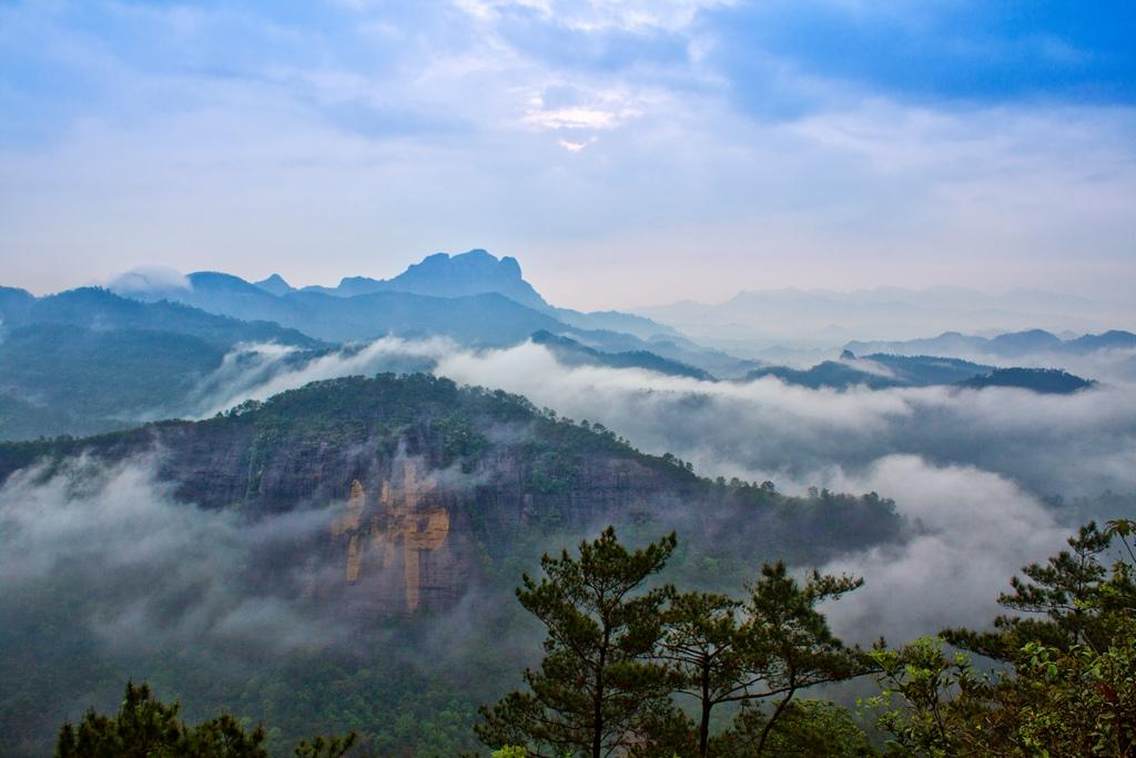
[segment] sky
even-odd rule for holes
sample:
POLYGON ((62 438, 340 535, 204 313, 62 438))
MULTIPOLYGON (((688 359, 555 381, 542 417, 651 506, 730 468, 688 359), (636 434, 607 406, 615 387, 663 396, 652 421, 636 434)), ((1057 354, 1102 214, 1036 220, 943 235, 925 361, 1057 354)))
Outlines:
POLYGON ((278 271, 294 284, 333 284, 346 275, 392 276, 428 253, 482 248, 519 258, 527 276, 552 303, 581 308, 634 307, 686 299, 720 302, 743 288, 967 285, 992 292, 1021 286, 1121 298, 1136 278, 1136 5, 1127 0, 1083 2, 948 0, 420 0, 280 0, 185 2, 0 0, 0 283, 46 292, 103 281, 136 266, 223 270, 253 279, 278 271))

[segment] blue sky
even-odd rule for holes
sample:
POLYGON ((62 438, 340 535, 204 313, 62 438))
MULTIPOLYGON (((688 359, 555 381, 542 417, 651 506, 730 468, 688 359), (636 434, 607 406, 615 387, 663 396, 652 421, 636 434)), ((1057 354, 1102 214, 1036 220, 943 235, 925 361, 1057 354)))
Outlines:
POLYGON ((506 0, 175 2, 0 0, 0 280, 42 292, 100 280, 137 265, 222 269, 255 278, 277 270, 295 283, 330 283, 347 274, 390 275, 429 252, 480 247, 519 257, 529 277, 557 303, 582 307, 635 306, 687 298, 721 300, 744 288, 965 284, 993 291, 1020 286, 1122 295, 1136 279, 1136 5, 1130 2, 982 2, 918 0, 627 0, 506 0))

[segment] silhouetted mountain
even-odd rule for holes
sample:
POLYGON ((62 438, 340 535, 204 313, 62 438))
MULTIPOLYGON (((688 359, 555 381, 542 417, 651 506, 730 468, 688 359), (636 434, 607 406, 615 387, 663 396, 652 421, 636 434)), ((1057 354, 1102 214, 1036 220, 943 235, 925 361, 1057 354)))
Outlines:
POLYGON ((1049 352, 1062 349, 1063 341, 1055 335, 1045 330, 1034 329, 1025 331, 1002 334, 993 338, 987 343, 989 348, 994 354, 1014 357, 1034 353, 1049 352))
POLYGON ((862 359, 887 369, 898 380, 910 386, 921 386, 953 384, 990 371, 994 367, 954 358, 931 356, 905 356, 881 354, 871 354, 862 359))
POLYGON ((609 353, 590 348, 570 338, 554 335, 544 330, 532 334, 532 342, 543 345, 553 352, 559 362, 570 366, 587 365, 617 368, 640 368, 672 376, 682 376, 705 380, 713 380, 712 376, 707 372, 680 362, 668 359, 651 352, 643 350, 609 353))
POLYGON ((8 308, 0 352, 0 439, 16 439, 57 434, 85 434, 117 428, 155 416, 179 413, 199 382, 222 365, 225 356, 242 343, 273 343, 298 350, 299 356, 324 347, 324 343, 271 322, 245 322, 171 302, 146 303, 124 298, 99 288, 82 288, 38 299, 14 298, 19 308, 8 308))
POLYGON ((540 329, 561 332, 568 331, 568 327, 549 316, 521 305, 502 295, 491 293, 465 297, 443 298, 396 292, 386 292, 350 297, 337 297, 311 292, 295 292, 280 300, 289 311, 280 320, 321 338, 338 341, 362 341, 392 335, 410 338, 447 337, 463 344, 475 346, 501 346, 518 344, 540 329))
POLYGON ((24 289, 5 287, 0 287, 0 327, 17 323, 21 323, 25 320, 26 314, 35 301, 35 297, 24 289))
POLYGON ((536 330, 565 331, 569 328, 546 314, 524 306, 509 298, 496 293, 457 297, 438 297, 395 291, 384 291, 352 296, 331 295, 310 289, 294 290, 278 296, 238 277, 216 272, 198 272, 187 276, 191 287, 135 294, 146 299, 169 298, 208 311, 246 320, 265 320, 296 329, 320 339, 336 342, 367 341, 390 335, 413 337, 445 336, 469 345, 506 345, 521 342, 536 330))
POLYGON ((986 387, 1016 387, 1044 393, 1067 393, 1091 386, 1095 383, 1058 370, 1017 368, 1000 369, 957 359, 929 356, 905 356, 874 354, 860 359, 846 349, 840 361, 826 361, 806 370, 783 367, 765 367, 748 373, 747 380, 753 380, 768 376, 776 377, 787 383, 813 388, 845 389, 856 386, 878 389, 898 387, 959 386, 980 389, 986 387))
POLYGON ((274 273, 265 279, 254 283, 254 285, 274 295, 280 296, 295 290, 285 279, 278 274, 274 273))
MULTIPOLYGON (((408 267, 406 271, 388 281, 359 276, 345 277, 337 287, 308 286, 296 291, 277 273, 255 284, 222 272, 196 272, 179 281, 167 272, 152 279, 142 273, 121 277, 115 286, 122 295, 146 301, 169 300, 245 320, 269 320, 317 334, 307 323, 316 305, 343 315, 344 309, 310 297, 319 295, 345 300, 374 295, 404 295, 402 299, 375 300, 347 309, 357 328, 338 330, 324 326, 318 336, 331 340, 370 339, 390 333, 430 336, 431 325, 439 322, 436 299, 458 300, 483 295, 500 295, 546 318, 559 322, 558 330, 608 331, 625 333, 641 340, 661 336, 679 338, 678 332, 643 317, 612 311, 588 313, 550 306, 523 276, 518 262, 509 256, 500 259, 481 249, 457 255, 438 253, 408 267), (373 314, 375 302, 389 302, 401 310, 398 330, 358 329, 359 313, 373 314), (424 312, 421 326, 408 330, 405 321, 417 302, 424 312), (432 300, 414 301, 411 296, 423 296, 432 300)), ((489 334, 487 326, 471 340, 471 344, 503 344, 503 336, 489 334)), ((468 325, 449 325, 437 334, 453 337, 472 331, 468 325)), ((526 338, 534 329, 551 328, 552 321, 539 321, 529 314, 529 328, 520 330, 526 338)), ((516 320, 521 312, 514 309, 494 315, 492 321, 516 320)), ((469 314, 468 303, 455 306, 455 316, 462 319, 469 314)))
POLYGON ((1088 353, 1100 350, 1127 349, 1136 349, 1136 334, 1120 330, 1111 330, 1097 335, 1087 334, 1065 342, 1065 348, 1078 353, 1088 353))
POLYGON ((960 383, 960 386, 979 389, 989 387, 1015 387, 1046 394, 1069 394, 1094 386, 1095 382, 1055 369, 1006 368, 997 369, 986 375, 975 377, 960 383))
POLYGON ((40 324, 69 324, 96 331, 133 330, 164 332, 198 337, 216 346, 228 347, 241 342, 268 342, 304 348, 322 347, 320 342, 296 330, 283 327, 270 321, 245 321, 211 313, 179 303, 163 302, 147 303, 121 297, 105 289, 86 287, 36 299, 23 312, 23 317, 8 322, 9 326, 40 324))
MULTIPOLYGON (((891 341, 954 330, 983 334, 995 330, 1011 332, 1041 326, 1086 332, 1116 323, 1129 323, 1135 314, 1130 304, 1099 302, 1061 293, 1020 290, 994 294, 958 287, 936 287, 922 290, 882 287, 855 291, 784 289, 742 292, 724 303, 706 304, 687 301, 666 306, 638 309, 641 313, 671 325, 699 342, 728 350, 757 354, 769 347, 787 342, 801 347, 826 349, 864 334, 872 334, 891 341)), ((910 353, 944 354, 932 346, 912 347, 910 353)), ((895 352, 880 344, 854 353, 895 352)))
POLYGON ((854 341, 846 344, 845 348, 857 354, 874 353, 885 353, 905 355, 926 354, 955 356, 984 355, 995 357, 1014 358, 1032 354, 1041 355, 1083 354, 1105 349, 1128 349, 1136 347, 1136 333, 1116 330, 1094 335, 1089 334, 1073 339, 1064 340, 1047 331, 1037 329, 1004 334, 989 338, 963 335, 957 332, 945 332, 937 337, 902 341, 854 341))
POLYGON ((821 388, 844 389, 855 386, 863 386, 873 389, 883 389, 905 385, 905 383, 887 375, 873 373, 859 369, 845 362, 826 361, 805 370, 779 366, 764 367, 750 372, 746 377, 747 380, 755 380, 767 377, 775 377, 786 383, 817 389, 821 388))
POLYGON ((681 334, 674 329, 645 317, 617 311, 606 311, 582 312, 571 309, 557 307, 551 309, 552 314, 565 323, 581 329, 608 331, 625 333, 643 340, 651 340, 663 338, 674 339, 683 339, 681 334))
POLYGON ((420 263, 411 265, 401 274, 389 280, 381 280, 359 276, 343 278, 337 287, 331 288, 314 286, 302 288, 306 291, 346 297, 384 292, 399 292, 449 298, 491 293, 498 293, 528 307, 538 310, 546 310, 551 307, 522 276, 520 265, 515 258, 507 256, 499 259, 484 250, 476 249, 453 256, 441 252, 426 257, 420 263))

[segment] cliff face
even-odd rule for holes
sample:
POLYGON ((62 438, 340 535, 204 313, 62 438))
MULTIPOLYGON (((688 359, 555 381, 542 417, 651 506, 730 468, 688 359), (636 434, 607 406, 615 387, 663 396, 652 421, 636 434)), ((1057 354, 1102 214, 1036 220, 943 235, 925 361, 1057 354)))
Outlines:
POLYGON ((508 396, 455 394, 449 384, 425 378, 370 384, 365 380, 346 380, 290 393, 289 407, 281 409, 279 400, 227 417, 201 422, 165 422, 126 432, 78 441, 0 446, 0 478, 39 459, 60 461, 82 453, 111 464, 144 456, 153 458, 159 479, 169 484, 176 499, 208 509, 234 509, 253 521, 298 509, 314 509, 327 515, 322 536, 297 547, 299 554, 281 562, 305 561, 319 566, 315 595, 338 594, 358 613, 401 614, 450 606, 483 576, 486 560, 506 554, 517 535, 552 530, 582 531, 606 519, 619 519, 656 498, 673 497, 681 487, 696 484, 695 477, 587 430, 546 419, 508 396), (424 382, 425 398, 392 397, 392 390, 405 391, 409 381, 424 382))
MULTIPOLYGON (((276 569, 306 565, 313 582, 303 592, 343 600, 346 612, 382 617, 448 607, 510 559, 558 549, 605 525, 647 525, 643 533, 655 536, 675 528, 688 546, 712 558, 711 565, 745 566, 758 557, 806 555, 812 560, 895 537, 898 527, 892 504, 873 495, 861 498, 825 493, 809 499, 789 498, 765 487, 701 480, 673 459, 642 455, 601 427, 556 420, 519 397, 476 389, 460 389, 450 381, 422 375, 402 377, 383 375, 373 379, 351 378, 314 384, 203 422, 168 422, 83 440, 0 445, 0 480, 38 462, 42 477, 78 454, 109 465, 148 457, 176 499, 207 509, 231 509, 253 522, 297 510, 314 511, 320 528, 269 561, 276 569)), ((517 577, 515 564, 505 580, 511 588, 517 577)))

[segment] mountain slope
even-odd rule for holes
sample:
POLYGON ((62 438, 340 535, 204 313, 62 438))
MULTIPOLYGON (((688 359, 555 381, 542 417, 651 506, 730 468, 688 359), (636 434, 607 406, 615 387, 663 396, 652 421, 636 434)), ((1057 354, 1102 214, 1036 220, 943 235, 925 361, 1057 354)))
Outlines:
MULTIPOLYGON (((46 457, 58 464, 82 453, 109 466, 161 449, 158 471, 178 499, 209 509, 238 508, 246 518, 266 517, 305 505, 344 502, 358 481, 367 495, 368 508, 382 509, 383 481, 391 488, 418 486, 433 494, 425 504, 446 509, 456 542, 473 535, 500 548, 517 529, 581 527, 609 519, 636 518, 687 525, 723 549, 737 538, 717 530, 738 531, 733 508, 770 507, 762 528, 771 530, 780 518, 809 520, 816 516, 800 501, 760 488, 719 486, 695 476, 679 461, 639 453, 600 425, 579 425, 544 414, 522 397, 478 388, 460 388, 450 380, 419 374, 400 376, 381 374, 373 378, 354 377, 318 382, 259 403, 251 402, 223 416, 199 422, 168 421, 90 439, 0 444, 0 483, 18 470, 46 457)), ((777 535, 778 549, 816 551, 847 550, 848 541, 882 539, 894 533, 894 512, 875 501, 835 498, 830 507, 850 511, 840 533, 819 534, 820 523, 810 526, 810 535, 777 535), (868 531, 855 537, 858 522, 868 531)), ((472 576, 453 575, 436 586, 442 602, 449 602, 472 576)), ((736 542, 738 551, 752 551, 758 544, 773 545, 771 533, 754 542, 736 542)))
POLYGON ((103 289, 83 288, 41 298, 21 299, 4 322, 4 335, 0 342, 0 398, 4 399, 0 420, 0 439, 21 439, 60 434, 85 434, 123 427, 139 420, 187 412, 184 401, 191 396, 200 381, 220 368, 226 355, 243 343, 272 343, 305 355, 325 347, 320 341, 270 322, 245 322, 170 302, 145 303, 123 298, 103 289))
MULTIPOLYGON (((146 301, 168 300, 185 303, 207 311, 246 320, 269 320, 313 333, 306 323, 314 314, 313 303, 339 314, 348 313, 357 321, 360 317, 375 318, 374 302, 385 302, 400 309, 404 317, 415 305, 423 310, 427 328, 439 321, 434 302, 438 299, 468 302, 469 298, 499 295, 543 317, 560 323, 559 330, 620 331, 644 340, 661 335, 677 337, 675 330, 639 316, 609 310, 592 314, 550 306, 523 276, 518 262, 513 257, 498 258, 482 249, 456 255, 437 253, 409 266, 403 273, 386 281, 362 276, 345 277, 337 287, 311 286, 296 290, 277 274, 255 283, 221 272, 198 271, 171 285, 167 276, 153 281, 140 275, 121 277, 121 294, 146 301), (349 301, 379 295, 391 296, 387 301, 373 300, 342 310, 326 301, 310 299, 318 295, 349 301), (431 298, 418 301, 414 297, 431 298)), ((348 339, 372 339, 385 334, 378 329, 342 331, 325 327, 319 336, 336 341, 348 339)), ((483 330, 471 341, 477 344, 502 344, 502 339, 483 330)), ((442 333, 451 337, 460 331, 471 332, 471 324, 462 324, 460 329, 450 322, 442 333)), ((532 327, 527 332, 549 327, 549 320, 532 327)), ((401 334, 411 331, 404 325, 389 333, 401 334)), ((499 308, 493 317, 500 320, 508 315, 499 308)), ((421 335, 423 328, 412 330, 421 335)), ((514 308, 511 317, 519 317, 514 308)))
POLYGON ((764 367, 749 373, 745 379, 752 381, 766 377, 775 377, 786 383, 817 389, 823 388, 844 390, 858 385, 875 390, 899 387, 947 386, 980 389, 987 387, 1014 387, 1042 393, 1066 394, 1093 386, 1095 382, 1058 370, 1022 368, 999 369, 958 359, 929 356, 906 356, 875 354, 859 358, 847 350, 839 361, 825 361, 808 369, 796 369, 780 366, 764 367))
POLYGON ((295 290, 283 277, 275 273, 265 279, 260 281, 254 282, 254 285, 276 296, 281 296, 295 290))
POLYGON ((560 363, 570 366, 589 365, 616 368, 638 368, 673 376, 681 376, 703 380, 713 380, 712 376, 706 371, 677 361, 668 359, 646 350, 619 352, 604 352, 587 347, 572 339, 555 335, 545 331, 538 331, 532 335, 532 342, 546 346, 552 352, 560 363))
POLYGON ((1088 334, 1066 341, 1045 330, 1034 329, 1025 331, 1001 334, 991 338, 964 335, 957 332, 946 332, 936 337, 901 341, 854 341, 846 344, 844 348, 857 354, 872 353, 885 353, 905 355, 937 355, 958 356, 981 355, 1003 358, 1015 358, 1031 354, 1063 355, 1082 355, 1100 350, 1136 348, 1136 334, 1120 330, 1114 330, 1099 334, 1088 334))
POLYGON ((1095 382, 1055 369, 1006 368, 993 370, 988 374, 976 377, 960 383, 964 387, 979 389, 987 387, 1017 387, 1045 394, 1069 394, 1093 387, 1095 382))
MULTIPOLYGON (((0 516, 33 529, 32 574, 0 592, 0 647, 20 654, 0 657, 0 712, 20 716, 0 720, 0 750, 15 755, 48 755, 59 723, 91 704, 116 703, 124 677, 170 686, 203 709, 222 704, 254 720, 271 718, 287 742, 318 721, 337 731, 359 730, 375 755, 456 755, 468 749, 476 706, 515 686, 518 664, 538 649, 537 636, 512 595, 521 572, 532 572, 542 552, 557 552, 612 522, 623 540, 636 546, 677 528, 681 542, 664 579, 735 592, 763 559, 784 558, 811 566, 858 547, 894 542, 905 533, 891 501, 821 492, 810 498, 785 497, 768 486, 700 480, 677 460, 641 454, 601 427, 556 420, 515 395, 458 386, 426 375, 321 382, 204 422, 167 422, 84 440, 0 445, 0 480, 11 497, 0 503, 0 516), (77 693, 76 698, 46 698, 43 691, 77 693), (437 741, 419 741, 423 729, 437 741)), ((8 549, 19 529, 0 529, 0 556, 8 549)))
POLYGON ((145 303, 122 297, 101 288, 81 288, 37 299, 24 312, 23 318, 10 322, 9 327, 40 324, 71 325, 97 331, 124 330, 158 331, 196 337, 213 345, 227 347, 240 342, 269 342, 303 348, 321 348, 321 343, 296 330, 282 327, 269 321, 246 322, 176 303, 166 302, 145 303))
POLYGON ((23 289, 7 287, 0 287, 0 327, 13 322, 21 322, 25 319, 27 311, 31 308, 36 298, 30 293, 23 289))
POLYGON ((501 294, 491 293, 454 297, 440 297, 397 291, 379 291, 348 296, 327 294, 313 289, 286 292, 279 296, 237 277, 216 272, 200 272, 189 275, 190 288, 151 291, 137 296, 149 299, 169 298, 209 312, 245 320, 268 321, 331 342, 367 341, 390 335, 409 337, 446 336, 464 344, 479 345, 505 345, 521 342, 538 329, 563 332, 569 328, 547 314, 527 307, 501 294))
POLYGON ((520 265, 515 258, 507 256, 499 259, 480 248, 452 256, 441 252, 426 257, 419 263, 410 265, 403 273, 388 280, 379 280, 367 277, 345 277, 336 288, 306 287, 305 290, 345 297, 382 292, 399 292, 449 298, 491 293, 501 294, 518 303, 537 310, 548 310, 550 306, 522 276, 520 265))

